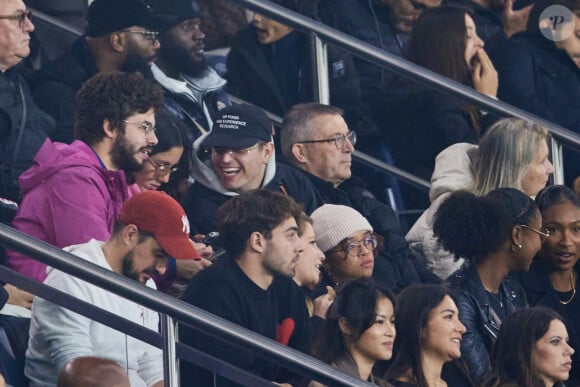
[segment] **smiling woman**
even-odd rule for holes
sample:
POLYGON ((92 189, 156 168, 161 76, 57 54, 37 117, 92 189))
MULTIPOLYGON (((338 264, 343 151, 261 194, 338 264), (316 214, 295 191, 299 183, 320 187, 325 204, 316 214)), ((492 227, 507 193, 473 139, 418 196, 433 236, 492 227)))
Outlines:
MULTIPOLYGON (((459 319, 459 312, 451 292, 448 288, 438 285, 417 285, 408 288, 399 294, 397 308, 395 309, 397 336, 394 350, 395 354, 393 362, 387 373, 385 378, 396 386, 415 387, 423 387, 453 385, 449 380, 443 380, 442 373, 444 364, 457 360, 461 357, 460 345, 466 329, 459 319)), ((461 386, 470 386, 469 379, 464 375, 461 386)), ((463 366, 459 365, 460 371, 463 366)))
POLYGON ((167 184, 172 181, 172 174, 182 168, 189 170, 187 156, 184 156, 183 135, 179 125, 168 112, 162 109, 158 109, 155 114, 156 127, 157 127, 156 133, 158 141, 145 161, 142 169, 133 173, 131 181, 133 185, 128 188, 133 193, 149 190, 158 190, 163 184, 167 184))
MULTIPOLYGON (((321 360, 330 364, 348 374, 380 386, 391 386, 371 373, 372 369, 376 361, 391 359, 396 334, 394 309, 396 300, 390 291, 380 288, 369 279, 362 278, 343 285, 337 292, 336 299, 330 309, 327 318, 313 347, 313 355, 321 360)), ((312 382, 308 387, 319 387, 320 383, 312 382)))

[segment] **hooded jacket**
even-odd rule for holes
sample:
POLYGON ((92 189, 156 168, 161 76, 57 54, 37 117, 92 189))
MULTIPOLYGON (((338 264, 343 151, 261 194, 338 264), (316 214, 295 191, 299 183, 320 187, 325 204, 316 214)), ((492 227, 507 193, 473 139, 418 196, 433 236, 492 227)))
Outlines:
POLYGON ((471 171, 471 160, 469 156, 470 151, 477 149, 476 145, 465 143, 458 143, 448 147, 437 156, 435 163, 435 169, 431 179, 431 186, 429 194, 431 205, 419 218, 406 235, 406 239, 414 252, 424 256, 428 269, 444 280, 461 266, 463 259, 456 260, 454 254, 444 250, 433 233, 434 217, 441 204, 452 192, 463 189, 469 189, 473 184, 473 179, 471 171))
MULTIPOLYGON (((189 189, 185 200, 184 207, 190 221, 192 234, 200 233, 205 234, 217 230, 217 209, 230 198, 238 195, 238 193, 224 188, 211 166, 210 160, 203 161, 201 157, 203 150, 201 145, 209 133, 195 140, 192 175, 195 181, 189 189)), ((317 190, 301 172, 291 167, 275 162, 275 151, 265 168, 265 174, 260 188, 281 192, 291 197, 297 202, 303 206, 305 211, 309 214, 324 203, 317 190)))
MULTIPOLYGON (((19 181, 24 197, 13 223, 14 228, 60 248, 74 244, 85 243, 91 239, 108 240, 116 218, 123 202, 128 197, 128 189, 124 172, 106 170, 91 147, 85 143, 77 140, 70 145, 52 142, 47 140, 36 155, 33 166, 21 175, 19 181)), ((46 276, 46 265, 14 251, 7 250, 7 266, 29 277, 42 281, 46 276)))
POLYGON ((197 77, 188 76, 180 73, 179 79, 174 79, 167 76, 157 65, 153 64, 151 70, 155 80, 164 88, 164 106, 189 129, 186 135, 187 143, 192 144, 202 133, 209 132, 213 124, 213 116, 223 107, 230 105, 230 101, 225 92, 226 81, 222 78, 212 69, 208 67, 197 77))

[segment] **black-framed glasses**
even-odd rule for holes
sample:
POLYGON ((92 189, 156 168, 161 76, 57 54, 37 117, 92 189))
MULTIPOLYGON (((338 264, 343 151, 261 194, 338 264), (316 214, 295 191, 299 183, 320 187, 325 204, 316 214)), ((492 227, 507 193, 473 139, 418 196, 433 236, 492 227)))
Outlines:
POLYGON ((138 127, 142 130, 143 130, 146 136, 150 135, 155 134, 156 128, 150 123, 146 121, 142 122, 134 122, 125 120, 121 121, 123 122, 134 125, 138 127))
POLYGON ((250 147, 244 148, 235 148, 227 147, 213 146, 208 149, 212 155, 223 156, 227 154, 234 156, 244 156, 254 149, 260 146, 261 143, 258 143, 250 147))
POLYGON ((362 246, 365 246, 369 251, 373 251, 377 247, 378 243, 378 239, 376 234, 372 233, 365 236, 362 240, 354 241, 349 241, 341 244, 330 250, 330 252, 333 252, 341 250, 347 253, 347 256, 356 256, 361 253, 362 246))
POLYGON ((0 19, 17 20, 20 28, 23 28, 26 22, 26 19, 31 20, 32 14, 32 12, 28 9, 25 10, 17 13, 13 15, 0 15, 0 19))
POLYGON ((157 42, 159 34, 158 32, 150 31, 147 30, 143 31, 138 31, 126 29, 125 30, 121 30, 117 32, 124 32, 138 34, 142 35, 147 42, 152 46, 157 42))
POLYGON ((159 177, 163 177, 175 172, 179 169, 177 166, 173 166, 165 164, 158 164, 154 162, 150 157, 145 160, 149 161, 154 168, 155 170, 155 175, 159 177))
POLYGON ((530 230, 535 233, 538 234, 542 243, 549 237, 550 237, 550 233, 548 232, 544 232, 540 230, 534 228, 528 225, 524 224, 520 224, 520 226, 529 230, 530 230))
POLYGON ((328 139, 316 140, 309 140, 296 142, 299 144, 316 143, 329 143, 334 142, 337 149, 342 150, 345 148, 347 139, 354 147, 357 140, 357 136, 355 131, 350 131, 346 134, 338 134, 333 137, 328 139))

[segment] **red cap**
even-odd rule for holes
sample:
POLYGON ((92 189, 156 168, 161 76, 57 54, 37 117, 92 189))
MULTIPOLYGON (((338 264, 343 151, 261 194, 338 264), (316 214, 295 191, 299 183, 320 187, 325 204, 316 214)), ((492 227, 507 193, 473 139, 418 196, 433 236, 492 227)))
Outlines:
POLYGON ((152 233, 165 252, 176 259, 201 259, 200 255, 194 247, 189 238, 190 228, 188 219, 183 209, 177 201, 164 192, 151 190, 139 193, 135 195, 123 203, 118 219, 121 222, 127 225, 132 224, 142 231, 152 233))

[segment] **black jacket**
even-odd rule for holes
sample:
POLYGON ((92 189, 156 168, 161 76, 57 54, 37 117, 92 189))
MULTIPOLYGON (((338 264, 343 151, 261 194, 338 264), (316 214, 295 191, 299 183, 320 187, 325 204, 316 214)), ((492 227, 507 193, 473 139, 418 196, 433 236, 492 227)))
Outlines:
MULTIPOLYGON (((519 281, 525 290, 530 306, 543 306, 554 310, 563 318, 567 328, 570 341, 569 344, 577 351, 572 357, 573 363, 570 378, 566 383, 567 386, 580 386, 580 357, 579 353, 580 345, 580 322, 573 319, 567 312, 567 307, 560 303, 560 300, 550 281, 548 274, 550 269, 536 257, 533 262, 528 272, 522 272, 514 273, 514 277, 519 281)), ((577 310, 580 308, 580 298, 576 299, 577 295, 568 306, 577 310)), ((580 273, 580 261, 575 266, 576 273, 580 273)), ((580 288, 580 281, 576 280, 576 288, 580 288)))
POLYGON ((73 44, 68 52, 64 55, 47 64, 34 74, 30 81, 33 97, 40 108, 50 114, 56 120, 56 131, 48 133, 53 141, 69 143, 75 140, 73 135, 75 104, 75 97, 82 84, 99 71, 96 65, 84 37, 79 37, 73 44))
MULTIPOLYGON (((404 48, 409 36, 396 31, 389 21, 389 7, 381 4, 378 0, 322 0, 318 2, 317 17, 326 24, 374 46, 381 48, 390 53, 402 57, 404 53, 404 48)), ((397 77, 393 73, 363 59, 356 57, 354 61, 357 70, 361 78, 362 91, 364 100, 370 102, 378 100, 376 96, 381 94, 381 89, 390 85, 397 77)))
MULTIPOLYGON (((310 48, 307 38, 295 30, 277 42, 265 45, 259 43, 255 28, 251 25, 239 33, 228 55, 226 78, 228 82, 226 88, 232 94, 278 115, 282 115, 291 107, 297 103, 314 101, 310 48)), ((330 104, 338 107, 344 110, 344 117, 351 128, 363 135, 377 133, 370 118, 370 112, 362 105, 361 98, 360 80, 351 56, 347 52, 328 45, 328 65, 330 104)))
POLYGON ((20 65, 0 73, 0 196, 18 202, 21 195, 18 180, 19 175, 32 165, 34 157, 46 139, 48 133, 54 129, 55 123, 51 117, 37 107, 33 100, 28 86, 20 72, 20 65))
POLYGON ((419 261, 411 251, 405 239, 396 215, 390 207, 376 199, 372 193, 366 189, 364 183, 356 178, 352 177, 335 188, 333 184, 325 181, 311 174, 304 172, 307 177, 316 188, 322 197, 323 203, 344 205, 354 208, 364 216, 372 226, 375 232, 382 235, 384 239, 384 248, 380 255, 381 259, 375 260, 375 268, 373 272, 373 278, 385 286, 397 292, 412 284, 419 283, 439 283, 440 279, 428 270, 423 262, 419 261))
MULTIPOLYGON (((467 260, 460 269, 449 277, 447 281, 453 288, 461 322, 465 325, 467 330, 462 339, 461 348, 462 358, 467 365, 472 379, 480 383, 490 369, 490 360, 489 355, 497 338, 501 324, 501 322, 493 311, 484 288, 479 277, 476 267, 467 260)), ((506 303, 505 307, 506 313, 510 313, 520 308, 524 308, 528 306, 525 292, 519 283, 510 277, 506 277, 502 282, 499 291, 506 303)))

